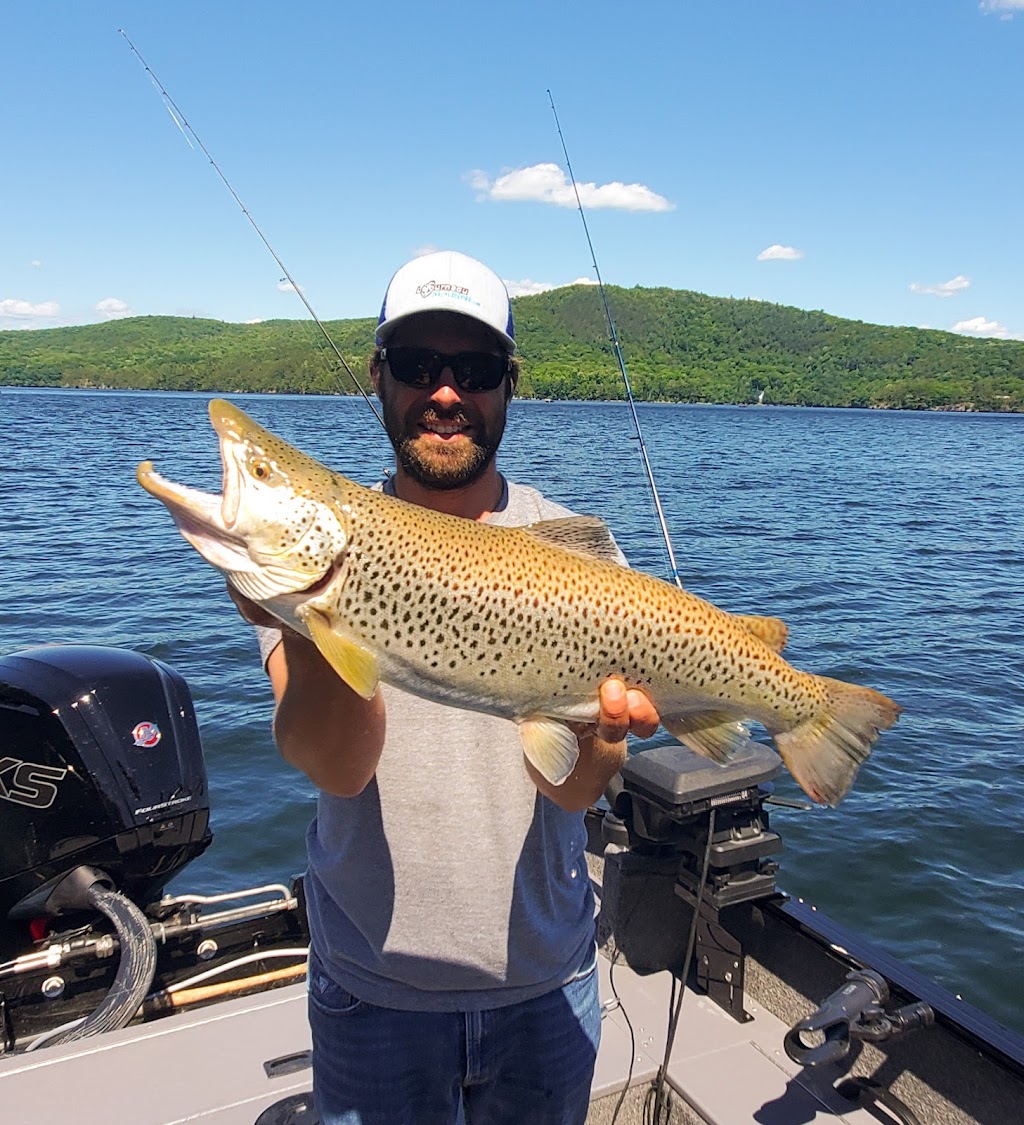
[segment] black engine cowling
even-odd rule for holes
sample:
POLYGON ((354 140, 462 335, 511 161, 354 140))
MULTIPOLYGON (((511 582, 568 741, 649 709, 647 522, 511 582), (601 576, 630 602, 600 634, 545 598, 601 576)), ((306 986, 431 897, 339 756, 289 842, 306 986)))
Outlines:
POLYGON ((28 649, 0 658, 0 952, 24 941, 8 919, 27 920, 49 886, 81 863, 106 871, 118 889, 142 907, 157 898, 166 882, 211 843, 205 766, 190 692, 183 678, 168 665, 127 649, 79 645, 55 645, 28 649))

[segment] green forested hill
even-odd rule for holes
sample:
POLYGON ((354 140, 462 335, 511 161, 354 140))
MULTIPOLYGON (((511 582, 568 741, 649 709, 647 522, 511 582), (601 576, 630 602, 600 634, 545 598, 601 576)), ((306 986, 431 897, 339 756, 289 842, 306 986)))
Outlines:
MULTIPOLYGON (((753 402, 763 390, 765 403, 1024 411, 1024 342, 968 338, 935 330, 879 326, 757 301, 716 298, 689 291, 608 287, 607 292, 636 398, 689 402, 753 402)), ((246 325, 180 317, 137 317, 95 325, 25 332, 0 332, 0 384, 200 390, 215 392, 266 391, 318 393, 353 389, 311 320, 282 320, 246 325)), ((593 286, 573 286, 513 301, 523 370, 520 394, 551 398, 609 399, 622 397, 621 377, 610 344, 599 291, 593 286)), ((327 328, 357 375, 363 376, 373 340, 373 319, 327 322, 327 328)))

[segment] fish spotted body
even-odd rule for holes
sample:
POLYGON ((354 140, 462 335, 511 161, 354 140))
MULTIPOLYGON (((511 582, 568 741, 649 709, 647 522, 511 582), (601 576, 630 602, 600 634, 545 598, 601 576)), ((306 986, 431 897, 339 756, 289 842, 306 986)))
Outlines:
POLYGON ((756 720, 771 734, 790 771, 812 799, 834 805, 845 795, 879 732, 897 721, 898 705, 875 691, 796 670, 779 655, 787 631, 778 619, 732 615, 671 584, 619 565, 605 524, 588 516, 556 520, 521 528, 498 527, 433 511, 365 488, 332 471, 264 429, 231 404, 217 399, 209 405, 224 464, 223 498, 178 486, 159 476, 148 461, 138 468, 139 483, 167 505, 185 538, 243 594, 307 637, 351 688, 368 699, 380 680, 437 702, 517 721, 526 755, 547 779, 559 784, 573 771, 579 746, 568 723, 597 721, 599 685, 613 675, 649 694, 666 728, 689 747, 721 761, 748 736, 743 721, 756 720))

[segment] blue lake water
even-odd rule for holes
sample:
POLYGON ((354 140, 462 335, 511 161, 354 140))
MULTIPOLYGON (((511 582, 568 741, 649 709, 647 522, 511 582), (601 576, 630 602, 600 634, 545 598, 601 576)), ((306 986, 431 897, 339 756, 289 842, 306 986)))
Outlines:
MULTIPOLYGON (((787 657, 798 667, 878 688, 906 709, 897 727, 884 736, 840 809, 775 810, 772 821, 785 840, 779 883, 1008 1025, 1024 1031, 1024 467, 1024 416, 650 405, 638 408, 684 583, 690 590, 732 611, 783 616, 791 628, 787 657)), ((251 635, 224 594, 222 580, 178 535, 165 509, 135 484, 135 466, 148 457, 170 478, 218 492, 220 460, 202 395, 2 389, 0 393, 1 507, 0 654, 38 643, 80 642, 131 646, 175 665, 192 687, 208 762, 215 843, 175 884, 199 891, 285 879, 304 867, 303 832, 316 800, 311 784, 280 761, 270 738, 271 698, 251 635)), ((634 566, 666 577, 667 566, 629 414, 625 405, 517 402, 500 456, 506 473, 583 512, 602 514, 634 566)), ((390 464, 390 446, 362 400, 280 396, 231 396, 258 420, 355 479, 370 484, 390 464)), ((784 776, 777 791, 799 799, 797 786, 784 776)))

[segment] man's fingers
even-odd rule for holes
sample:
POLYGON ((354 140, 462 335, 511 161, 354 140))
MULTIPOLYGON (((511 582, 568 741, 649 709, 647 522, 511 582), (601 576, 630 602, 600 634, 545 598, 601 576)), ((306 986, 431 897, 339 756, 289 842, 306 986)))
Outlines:
POLYGON ((279 622, 273 616, 236 590, 231 584, 227 582, 226 587, 229 596, 245 621, 254 626, 273 627, 281 627, 279 622))
POLYGON ((596 731, 597 737, 606 742, 620 742, 630 733, 640 738, 649 738, 655 734, 660 724, 658 711, 648 696, 639 689, 627 689, 621 680, 613 678, 603 682, 600 691, 600 711, 596 731))
POLYGON ((657 731, 660 724, 660 718, 657 710, 651 700, 644 692, 634 689, 627 692, 631 732, 638 737, 644 739, 652 737, 657 731))
POLYGON ((606 742, 619 742, 625 738, 630 728, 629 701, 627 691, 623 682, 617 679, 610 679, 601 685, 600 694, 600 712, 596 731, 597 737, 606 742))

